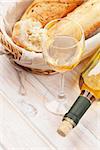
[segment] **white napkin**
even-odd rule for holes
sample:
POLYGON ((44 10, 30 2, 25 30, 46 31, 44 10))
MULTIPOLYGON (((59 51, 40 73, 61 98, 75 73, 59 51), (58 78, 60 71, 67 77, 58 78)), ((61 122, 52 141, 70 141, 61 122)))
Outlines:
MULTIPOLYGON (((17 63, 23 66, 31 68, 47 69, 48 69, 49 66, 47 65, 46 64, 43 58, 42 53, 38 53, 40 54, 33 52, 25 51, 22 53, 22 57, 21 57, 20 61, 16 61, 17 63)), ((85 50, 83 55, 81 59, 82 60, 88 57, 96 51, 98 47, 99 49, 100 45, 100 33, 97 33, 96 35, 90 38, 85 41, 85 50)))

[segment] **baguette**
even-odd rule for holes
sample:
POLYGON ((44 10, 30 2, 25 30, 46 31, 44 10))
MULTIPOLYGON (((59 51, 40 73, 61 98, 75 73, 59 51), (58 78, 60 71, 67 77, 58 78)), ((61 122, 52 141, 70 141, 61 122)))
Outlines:
POLYGON ((56 29, 57 31, 57 32, 61 34, 62 33, 68 33, 72 32, 72 28, 74 28, 73 20, 74 21, 75 21, 79 23, 83 28, 86 40, 95 30, 96 30, 100 28, 100 0, 88 0, 88 1, 84 3, 78 7, 72 12, 70 13, 63 19, 51 28, 50 28, 48 33, 51 37, 54 33, 56 29), (69 21, 66 21, 67 18, 72 20, 69 21), (56 28, 57 25, 57 30, 56 28), (69 27, 70 25, 70 29, 69 27))
POLYGON ((34 0, 33 2, 26 11, 22 17, 22 19, 31 18, 34 20, 37 20, 41 22, 44 27, 48 22, 50 22, 52 20, 59 18, 61 18, 65 16, 74 9, 78 6, 83 2, 85 1, 83 0, 34 0))
POLYGON ((48 22, 54 19, 60 18, 65 16, 79 5, 85 0, 34 0, 33 2, 26 11, 19 22, 16 23, 13 29, 12 38, 14 42, 15 43, 19 46, 26 49, 26 50, 38 52, 42 52, 41 44, 42 40, 43 31, 41 28, 45 26, 48 22))

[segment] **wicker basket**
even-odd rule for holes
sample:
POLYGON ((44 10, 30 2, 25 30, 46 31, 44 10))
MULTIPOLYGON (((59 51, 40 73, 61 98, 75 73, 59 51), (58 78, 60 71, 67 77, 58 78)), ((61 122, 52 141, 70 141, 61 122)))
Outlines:
MULTIPOLYGON (((45 62, 43 58, 42 53, 40 53, 30 52, 18 46, 12 41, 11 36, 12 29, 16 21, 18 21, 23 13, 33 0, 26 0, 22 1, 18 0, 15 0, 15 2, 8 2, 8 6, 7 3, 3 3, 2 9, 3 11, 2 15, 0 17, 0 41, 4 48, 12 55, 13 61, 22 66, 24 67, 22 68, 27 68, 33 73, 38 74, 42 74, 47 75, 55 73, 45 62)), ((83 59, 92 54, 96 49, 96 48, 100 47, 100 33, 97 34, 97 35, 87 40, 86 41, 86 50, 82 58, 83 59)))

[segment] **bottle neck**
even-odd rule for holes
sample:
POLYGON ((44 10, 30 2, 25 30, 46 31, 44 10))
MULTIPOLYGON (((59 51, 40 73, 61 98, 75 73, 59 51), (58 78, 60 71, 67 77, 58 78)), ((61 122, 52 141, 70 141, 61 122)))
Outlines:
POLYGON ((91 93, 85 90, 82 90, 80 95, 72 106, 68 112, 69 113, 66 113, 63 119, 64 120, 66 120, 66 116, 67 117, 73 120, 76 125, 77 125, 79 121, 82 117, 84 114, 88 109, 91 105, 96 99, 91 93))
POLYGON ((60 135, 65 136, 66 136, 66 135, 70 130, 71 129, 75 127, 78 123, 82 117, 91 105, 96 99, 91 93, 85 90, 83 90, 80 95, 74 103, 68 112, 68 113, 65 114, 62 121, 63 121, 58 130, 57 130, 60 135))

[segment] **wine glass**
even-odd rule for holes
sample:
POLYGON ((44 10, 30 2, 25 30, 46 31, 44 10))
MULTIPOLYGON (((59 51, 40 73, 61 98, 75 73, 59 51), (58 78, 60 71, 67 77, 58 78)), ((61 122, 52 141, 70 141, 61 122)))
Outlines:
POLYGON ((45 26, 45 33, 43 37, 42 47, 43 49, 43 56, 45 60, 52 68, 52 69, 61 74, 60 86, 60 90, 58 96, 59 97, 51 97, 53 98, 48 97, 45 102, 45 105, 48 111, 54 114, 59 115, 63 115, 66 111, 65 103, 67 99, 64 92, 64 72, 72 70, 80 61, 80 59, 84 50, 84 40, 85 42, 84 34, 83 30, 80 24, 68 18, 63 18, 65 19, 57 19, 50 22, 45 26))

